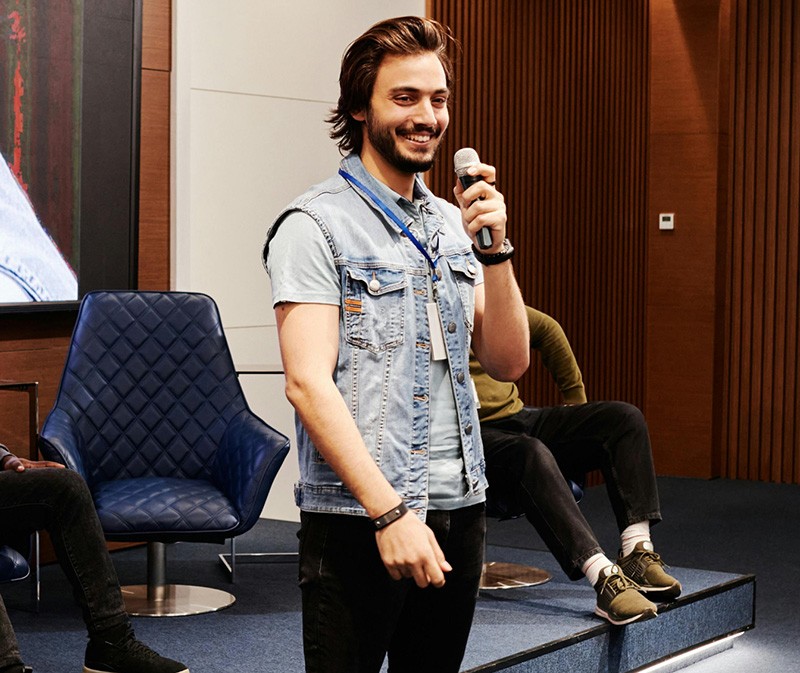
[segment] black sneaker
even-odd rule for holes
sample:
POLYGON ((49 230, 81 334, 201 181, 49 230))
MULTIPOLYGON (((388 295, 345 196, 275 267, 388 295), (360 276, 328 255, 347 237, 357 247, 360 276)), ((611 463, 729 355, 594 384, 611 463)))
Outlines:
POLYGON ((124 638, 115 644, 99 639, 90 639, 86 651, 83 673, 189 673, 189 669, 182 663, 161 656, 135 638, 131 630, 124 638))

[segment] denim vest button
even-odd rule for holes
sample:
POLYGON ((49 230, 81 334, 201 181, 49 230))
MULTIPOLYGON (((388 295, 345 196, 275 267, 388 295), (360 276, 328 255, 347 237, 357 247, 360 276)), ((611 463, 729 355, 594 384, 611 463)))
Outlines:
POLYGON ((465 379, 464 373, 463 372, 459 372, 456 377, 457 382, 459 383, 463 383, 465 379))
POLYGON ((380 283, 377 279, 373 278, 368 284, 369 290, 373 292, 377 292, 380 288, 381 287, 380 283))
POLYGON ((457 327, 455 323, 456 322, 450 322, 448 325, 447 329, 449 333, 453 333, 456 332, 457 327))
POLYGON ((473 429, 473 428, 472 424, 466 424, 468 425, 464 428, 465 434, 469 435, 472 433, 473 429))

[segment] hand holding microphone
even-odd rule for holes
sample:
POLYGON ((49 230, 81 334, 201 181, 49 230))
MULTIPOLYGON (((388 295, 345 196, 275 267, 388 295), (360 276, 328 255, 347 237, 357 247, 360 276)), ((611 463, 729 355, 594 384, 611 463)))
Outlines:
MULTIPOLYGON (((487 183, 487 187, 494 184, 494 168, 481 164, 477 152, 471 148, 462 148, 454 154, 454 168, 463 191, 467 190, 473 185, 480 182, 487 183), (490 174, 469 174, 468 170, 474 166, 481 166, 490 174)), ((497 208, 496 204, 487 202, 486 207, 478 209, 472 215, 469 221, 466 220, 466 212, 478 201, 483 202, 487 200, 487 194, 481 194, 467 203, 457 191, 456 196, 462 207, 467 225, 476 220, 488 221, 486 225, 482 226, 475 235, 478 246, 482 249, 488 249, 493 246, 492 229, 489 225, 489 220, 495 220, 499 214, 505 224, 505 205, 500 194, 492 190, 492 197, 499 197, 501 207, 497 208)), ((503 236, 501 231, 501 241, 503 236)))

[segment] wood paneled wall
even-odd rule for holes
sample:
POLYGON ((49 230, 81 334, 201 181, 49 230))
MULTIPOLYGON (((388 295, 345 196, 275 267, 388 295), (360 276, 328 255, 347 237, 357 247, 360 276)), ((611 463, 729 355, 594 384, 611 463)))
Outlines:
MULTIPOLYGON (((464 49, 456 65, 456 84, 450 130, 443 145, 440 166, 430 179, 435 192, 448 195, 453 187, 452 153, 461 146, 473 146, 483 159, 498 166, 498 183, 509 207, 509 236, 517 251, 515 265, 526 302, 556 317, 566 330, 582 368, 590 399, 621 399, 642 406, 644 387, 644 318, 645 302, 648 97, 648 6, 638 0, 611 3, 547 0, 524 2, 489 0, 430 0, 429 15, 450 27, 464 49)), ((558 403, 558 394, 541 368, 533 367, 520 386, 525 401, 537 404, 558 403)))
POLYGON ((171 0, 144 0, 143 11, 142 91, 140 164, 139 244, 138 287, 143 290, 168 290, 170 279, 170 113, 171 33, 171 0))
MULTIPOLYGON (((169 87, 171 31, 171 0, 143 0, 143 58, 142 69, 140 185, 140 231, 139 270, 140 287, 150 289, 169 289, 169 87)), ((39 402, 41 419, 50 409, 54 401, 74 321, 73 314, 0 314, 0 378, 6 380, 39 381, 39 402)), ((27 455, 28 450, 26 397, 20 393, 0 392, 0 440, 22 455, 27 455)))
POLYGON ((800 259, 800 5, 794 0, 765 0, 761 2, 734 0, 731 7, 731 42, 728 200, 726 214, 730 226, 723 257, 727 270, 724 288, 723 353, 718 392, 720 403, 719 417, 723 475, 730 477, 794 483, 800 483, 800 420, 798 416, 798 395, 800 391, 800 273, 798 266, 800 259))
MULTIPOLYGON (((465 48, 459 63, 453 117, 441 167, 430 179, 435 190, 447 194, 453 182, 449 155, 460 146, 472 146, 499 168, 499 182, 509 204, 509 234, 520 253, 515 264, 526 299, 562 321, 582 364, 590 398, 620 398, 642 406, 649 421, 658 473, 700 477, 720 476, 800 483, 800 423, 797 398, 800 386, 800 7, 795 0, 656 0, 605 4, 575 0, 485 1, 429 0, 429 14, 450 26, 465 48), (659 231, 658 218, 661 212, 676 213, 675 231, 659 231)), ((525 399, 539 404, 559 399, 539 367, 521 383, 525 399)))
POLYGON ((718 266, 719 247, 725 239, 724 201, 726 184, 722 160, 727 140, 722 120, 727 98, 724 73, 727 66, 727 0, 653 0, 649 3, 651 19, 650 117, 648 167, 648 235, 645 414, 649 424, 658 473, 708 478, 719 475, 719 451, 714 439, 713 413, 719 401, 715 395, 715 361, 718 351, 717 321, 722 268, 718 266), (661 232, 658 228, 659 213, 675 213, 675 230, 661 232))

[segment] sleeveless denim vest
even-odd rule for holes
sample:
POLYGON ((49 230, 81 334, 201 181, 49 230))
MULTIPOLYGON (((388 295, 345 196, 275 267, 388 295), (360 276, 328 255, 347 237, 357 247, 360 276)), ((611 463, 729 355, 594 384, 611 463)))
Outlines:
MULTIPOLYGON (((270 239, 287 214, 298 209, 314 219, 328 243, 341 282, 339 352, 334 378, 368 449, 384 475, 411 509, 423 520, 427 509, 431 339, 425 304, 432 301, 428 287, 430 269, 426 259, 396 224, 357 188, 338 175, 312 188, 289 205, 269 228, 263 254, 266 261, 270 239)), ((438 235, 437 304, 442 323, 458 418, 466 476, 465 493, 480 496, 487 486, 479 425, 469 374, 469 346, 474 317, 474 285, 479 272, 458 208, 434 196, 417 176, 417 188, 425 195, 434 225, 429 237, 438 235)), ((300 479, 295 488, 295 501, 302 510, 364 515, 365 511, 318 452, 296 416, 300 479)), ((377 184, 355 154, 342 160, 342 168, 372 191, 377 184)), ((384 204, 410 228, 412 220, 395 202, 384 204)))

